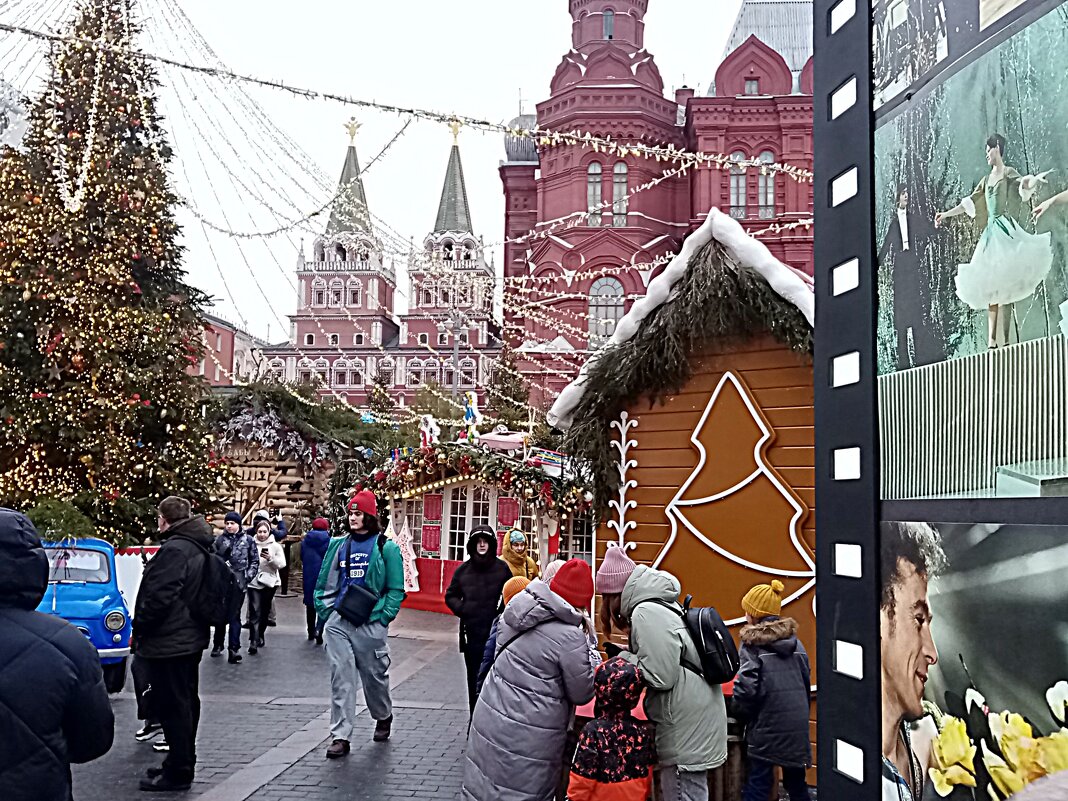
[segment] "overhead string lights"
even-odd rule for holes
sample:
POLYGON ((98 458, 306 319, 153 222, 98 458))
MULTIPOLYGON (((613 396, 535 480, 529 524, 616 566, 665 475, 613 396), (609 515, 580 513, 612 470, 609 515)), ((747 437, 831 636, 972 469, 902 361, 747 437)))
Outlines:
POLYGON ((666 163, 722 169, 759 169, 762 174, 780 173, 800 182, 811 183, 812 171, 797 166, 753 159, 732 160, 728 155, 690 151, 676 147, 672 144, 662 145, 618 141, 578 130, 562 131, 549 129, 516 127, 469 116, 378 102, 337 93, 294 86, 286 83, 238 73, 224 67, 190 63, 158 54, 141 52, 122 46, 71 35, 59 35, 20 25, 0 23, 1 30, 48 41, 79 42, 85 46, 127 53, 134 57, 221 79, 269 88, 312 100, 330 100, 346 105, 409 116, 448 125, 458 122, 470 128, 532 140, 542 147, 576 146, 622 157, 643 157, 666 163))

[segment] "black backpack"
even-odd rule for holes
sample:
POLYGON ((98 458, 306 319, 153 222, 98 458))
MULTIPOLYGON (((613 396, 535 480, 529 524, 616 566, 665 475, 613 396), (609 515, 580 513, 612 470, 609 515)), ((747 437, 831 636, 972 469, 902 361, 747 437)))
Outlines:
POLYGON ((691 608, 692 596, 687 595, 683 603, 682 613, 671 604, 657 600, 651 601, 661 605, 680 615, 695 645, 700 658, 700 673, 710 685, 719 686, 733 680, 736 676, 740 667, 740 661, 736 645, 730 632, 719 613, 713 607, 701 607, 691 608))
POLYGON ((194 592, 186 595, 185 600, 193 616, 201 622, 213 626, 228 625, 239 612, 244 594, 236 576, 225 559, 190 537, 181 537, 197 546, 204 554, 205 560, 199 585, 194 592))

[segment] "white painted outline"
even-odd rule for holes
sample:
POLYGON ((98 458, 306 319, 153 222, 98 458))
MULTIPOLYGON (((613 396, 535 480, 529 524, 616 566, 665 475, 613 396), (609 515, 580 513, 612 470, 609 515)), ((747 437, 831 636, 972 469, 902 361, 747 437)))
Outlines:
POLYGON ((632 499, 627 501, 626 495, 629 490, 638 487, 638 481, 626 478, 629 469, 639 466, 636 460, 627 456, 631 447, 637 447, 637 441, 629 438, 629 430, 638 426, 637 420, 632 420, 625 409, 620 415, 620 419, 611 423, 611 427, 619 432, 619 438, 610 444, 620 453, 617 468, 619 476, 619 499, 609 500, 609 505, 618 515, 618 520, 609 520, 606 525, 616 531, 619 546, 624 550, 636 548, 636 543, 626 543, 626 534, 629 530, 638 528, 636 521, 626 521, 626 514, 631 509, 637 508, 637 502, 632 499))
MULTIPOLYGON (((677 536, 679 520, 697 538, 715 552, 728 559, 749 569, 777 576, 811 578, 806 584, 783 601, 784 606, 798 599, 815 585, 815 565, 801 540, 800 523, 807 511, 794 497, 765 462, 760 451, 773 437, 773 433, 754 404, 749 392, 737 376, 728 370, 721 378, 690 438, 699 455, 699 462, 664 510, 672 527, 669 537, 652 566, 656 569, 667 556, 677 536), (743 559, 720 546, 698 531, 682 513, 680 507, 694 506, 716 501, 745 487, 762 474, 766 475, 794 510, 790 523, 790 539, 796 551, 810 569, 806 571, 790 571, 773 568, 743 559), (761 437, 755 445, 753 455, 758 467, 756 471, 731 488, 707 497, 691 500, 681 500, 684 494, 705 465, 708 456, 698 437, 724 386, 729 381, 734 385, 761 432, 761 437)), ((744 621, 744 617, 725 622, 730 626, 744 621)), ((613 526, 614 520, 607 525, 613 526)))

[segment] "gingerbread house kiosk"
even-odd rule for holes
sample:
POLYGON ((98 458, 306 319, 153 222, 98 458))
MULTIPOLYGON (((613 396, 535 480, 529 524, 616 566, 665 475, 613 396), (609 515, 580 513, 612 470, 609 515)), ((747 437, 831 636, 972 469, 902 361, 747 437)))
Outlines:
POLYGON ((651 281, 646 294, 619 323, 609 343, 586 363, 578 379, 564 390, 550 412, 549 423, 567 431, 567 452, 587 467, 602 522, 595 533, 598 565, 608 547, 623 547, 634 560, 674 573, 696 606, 715 606, 736 632, 745 619, 739 601, 750 586, 778 579, 785 585, 783 614, 799 621, 799 635, 815 664, 815 496, 812 334, 814 299, 812 278, 779 262, 732 218, 714 208, 665 269, 651 281))

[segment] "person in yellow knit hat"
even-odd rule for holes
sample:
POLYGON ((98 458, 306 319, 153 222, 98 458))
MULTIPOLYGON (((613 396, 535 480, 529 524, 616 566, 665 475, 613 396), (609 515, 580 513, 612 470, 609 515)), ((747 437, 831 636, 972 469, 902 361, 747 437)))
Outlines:
POLYGON ((796 636, 797 623, 794 619, 781 616, 783 583, 775 579, 769 584, 756 585, 745 594, 741 602, 748 624, 741 629, 740 669, 734 685, 732 706, 735 716, 745 721, 749 763, 749 773, 742 797, 744 801, 766 801, 772 788, 775 765, 782 767, 783 784, 791 801, 809 801, 810 797, 806 781, 806 770, 812 763, 809 736, 810 665, 806 650, 796 636))

